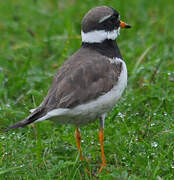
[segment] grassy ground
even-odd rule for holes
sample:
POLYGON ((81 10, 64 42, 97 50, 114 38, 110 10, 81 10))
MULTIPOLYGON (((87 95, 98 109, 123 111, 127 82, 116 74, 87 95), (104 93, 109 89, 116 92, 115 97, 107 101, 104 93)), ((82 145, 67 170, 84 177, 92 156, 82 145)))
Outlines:
POLYGON ((151 180, 174 179, 174 48, 173 44, 174 40, 173 32, 174 24, 171 20, 174 16, 173 9, 173 1, 154 0, 150 1, 142 0, 123 1, 119 0, 115 1, 102 0, 98 1, 82 0, 70 1, 66 0, 58 2, 54 0, 19 0, 13 1, 7 0, 0 2, 0 113, 0 126, 1 130, 29 115, 29 109, 33 108, 40 104, 50 85, 53 76, 59 66, 74 52, 79 48, 81 43, 80 34, 80 24, 83 16, 92 7, 105 4, 116 8, 120 13, 123 20, 132 25, 132 29, 122 31, 118 40, 118 44, 128 67, 129 83, 123 97, 109 115, 105 124, 105 139, 104 146, 108 165, 101 174, 97 174, 101 161, 98 137, 98 121, 86 127, 81 128, 83 154, 88 160, 80 163, 74 136, 74 126, 56 126, 50 122, 38 123, 36 127, 37 136, 31 126, 6 133, 0 132, 0 179, 38 179, 108 179, 135 180, 144 179, 151 180), (91 174, 85 171, 87 167, 91 174))

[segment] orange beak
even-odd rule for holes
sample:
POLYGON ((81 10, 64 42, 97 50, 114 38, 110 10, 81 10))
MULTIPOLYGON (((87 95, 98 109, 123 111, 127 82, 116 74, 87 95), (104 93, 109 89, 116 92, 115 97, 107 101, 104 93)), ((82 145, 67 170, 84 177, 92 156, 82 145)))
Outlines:
POLYGON ((120 21, 120 27, 123 28, 131 28, 131 26, 122 21, 120 21))

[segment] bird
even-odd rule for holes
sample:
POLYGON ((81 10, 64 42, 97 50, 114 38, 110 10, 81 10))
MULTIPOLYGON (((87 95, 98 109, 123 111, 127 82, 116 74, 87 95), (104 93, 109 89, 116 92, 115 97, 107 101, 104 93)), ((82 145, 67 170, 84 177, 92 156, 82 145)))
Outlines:
POLYGON ((104 121, 107 115, 118 101, 121 97, 123 92, 127 85, 127 68, 117 44, 116 39, 120 34, 120 29, 125 28, 130 28, 130 25, 120 20, 120 15, 118 11, 111 7, 107 6, 99 6, 90 9, 82 19, 81 28, 81 35, 82 41, 81 46, 58 70, 54 77, 50 88, 46 96, 37 108, 32 110, 29 116, 13 125, 9 126, 6 130, 7 131, 14 128, 24 127, 30 124, 46 120, 50 120, 59 124, 70 124, 75 125, 76 129, 76 135, 75 135, 77 146, 80 156, 80 160, 83 160, 80 141, 81 137, 79 127, 86 125, 98 120, 100 125, 99 132, 99 139, 101 150, 102 163, 99 171, 101 172, 106 165, 106 161, 103 144, 104 138, 104 121))

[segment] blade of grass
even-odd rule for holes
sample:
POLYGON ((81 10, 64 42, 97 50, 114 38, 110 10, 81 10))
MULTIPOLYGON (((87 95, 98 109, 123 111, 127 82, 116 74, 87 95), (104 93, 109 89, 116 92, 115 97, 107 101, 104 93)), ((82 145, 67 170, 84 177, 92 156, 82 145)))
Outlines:
POLYGON ((149 52, 154 46, 154 45, 149 46, 151 47, 146 48, 144 52, 142 54, 138 59, 135 65, 134 70, 133 68, 131 75, 132 73, 132 77, 134 77, 134 75, 135 75, 138 68, 141 62, 142 62, 149 52))
POLYGON ((15 167, 4 170, 2 170, 0 171, 0 175, 7 173, 11 171, 16 170, 22 167, 20 167, 19 165, 19 167, 15 167))

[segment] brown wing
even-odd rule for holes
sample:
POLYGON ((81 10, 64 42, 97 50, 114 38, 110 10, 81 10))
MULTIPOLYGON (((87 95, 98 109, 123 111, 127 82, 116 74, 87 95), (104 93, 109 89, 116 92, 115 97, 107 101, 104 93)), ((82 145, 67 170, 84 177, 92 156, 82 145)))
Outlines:
POLYGON ((89 50, 81 48, 78 52, 69 59, 62 67, 55 76, 51 87, 49 91, 47 96, 41 106, 44 107, 49 111, 56 108, 71 108, 96 98, 110 90, 115 85, 117 81, 121 71, 122 66, 121 62, 116 64, 114 63, 111 64, 107 57, 101 55, 94 51, 92 54, 89 50))

